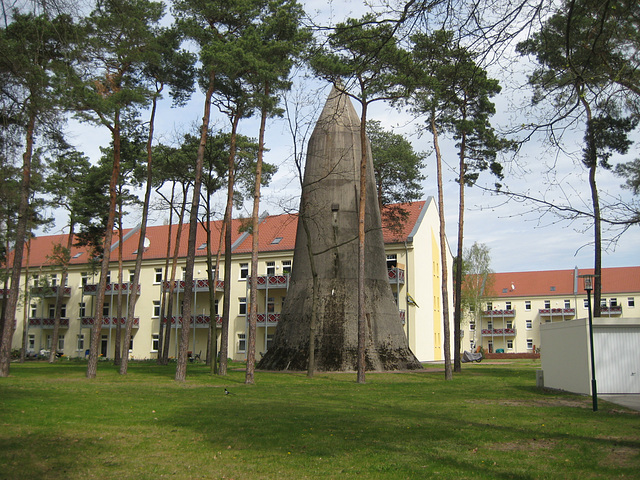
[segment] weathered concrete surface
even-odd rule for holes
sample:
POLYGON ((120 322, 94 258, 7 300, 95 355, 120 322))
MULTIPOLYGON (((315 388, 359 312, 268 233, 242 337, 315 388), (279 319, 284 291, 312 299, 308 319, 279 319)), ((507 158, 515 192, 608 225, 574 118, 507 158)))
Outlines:
MULTIPOLYGON (((300 210, 308 224, 318 283, 316 354, 316 369, 320 371, 349 371, 357 369, 358 277, 358 217, 359 177, 361 153, 359 132, 360 120, 348 96, 342 95, 334 88, 331 92, 310 139, 307 152, 300 210)), ((387 276, 386 261, 370 148, 368 149, 365 259, 365 300, 367 316, 367 342, 366 357, 368 370, 389 370, 422 368, 409 348, 387 276)), ((288 369, 303 370, 307 367, 313 284, 310 261, 307 249, 307 237, 301 219, 298 226, 291 281, 272 346, 259 363, 259 368, 279 370, 288 369)))

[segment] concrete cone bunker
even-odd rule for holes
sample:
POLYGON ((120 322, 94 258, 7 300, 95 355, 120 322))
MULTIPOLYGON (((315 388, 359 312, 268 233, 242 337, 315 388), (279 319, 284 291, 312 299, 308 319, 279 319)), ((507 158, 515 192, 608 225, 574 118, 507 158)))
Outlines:
MULTIPOLYGON (((360 120, 348 96, 333 88, 314 129, 308 145, 299 215, 305 217, 310 233, 311 244, 318 281, 317 318, 315 345, 315 365, 317 371, 353 371, 357 369, 358 279, 358 208, 361 149, 360 144, 360 120)), ((367 143, 368 154, 365 231, 365 300, 367 316, 366 369, 375 371, 421 368, 420 364, 409 348, 388 279, 380 213, 378 207, 370 148, 367 143)), ((306 370, 307 366, 313 289, 312 271, 307 246, 307 237, 301 217, 298 222, 293 264, 289 288, 272 344, 257 368, 276 370, 306 370)))

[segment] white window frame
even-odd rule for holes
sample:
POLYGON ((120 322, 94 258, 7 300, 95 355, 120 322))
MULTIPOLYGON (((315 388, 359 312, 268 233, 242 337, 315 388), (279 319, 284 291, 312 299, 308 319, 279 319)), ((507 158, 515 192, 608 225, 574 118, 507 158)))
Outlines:
POLYGON ((151 351, 152 353, 156 353, 158 352, 159 344, 159 334, 157 333, 153 334, 152 333, 151 347, 151 351))
POLYGON ((249 274, 249 264, 247 263, 240 263, 239 265, 240 269, 239 274, 239 279, 241 280, 245 280, 248 278, 249 274))
POLYGON ((508 339, 506 343, 506 348, 509 350, 513 350, 514 346, 513 345, 513 340, 509 339, 508 339))
POLYGON ((86 303, 84 302, 79 302, 78 307, 79 317, 82 318, 86 317, 86 303))
POLYGON ((161 304, 160 300, 153 300, 153 309, 152 318, 158 318, 160 317, 161 309, 161 304))
POLYGON ((512 310, 512 302, 510 301, 506 301, 505 304, 505 310, 510 311, 512 310))
POLYGON ((35 334, 29 334, 28 337, 28 349, 31 350, 35 350, 35 334))
POLYGON ((241 316, 245 316, 247 315, 248 307, 247 298, 245 297, 239 297, 238 300, 238 315, 241 316))
POLYGON ((246 353, 246 334, 244 333, 238 333, 237 336, 237 353, 246 353))
POLYGON ((85 349, 84 346, 84 334, 78 334, 77 337, 77 351, 82 351, 85 349))
POLYGON ((571 307, 571 301, 569 299, 565 299, 564 302, 564 308, 566 309, 570 309, 571 307))
POLYGON ((526 320, 525 328, 528 330, 531 330, 533 327, 533 321, 528 319, 529 320, 526 320))
POLYGON ((526 300, 525 303, 525 311, 531 311, 532 305, 531 307, 531 302, 530 300, 526 300))
POLYGON ((544 308, 546 309, 550 309, 551 307, 551 301, 549 300, 544 300, 544 308))
POLYGON ((161 268, 155 268, 154 273, 154 284, 157 285, 161 283, 162 283, 163 271, 163 269, 161 268))
POLYGON ((533 339, 529 338, 527 340, 527 349, 529 350, 533 350, 533 339))
POLYGON ((62 352, 64 349, 64 345, 65 335, 59 333, 58 336, 58 345, 57 350, 58 352, 62 352))
POLYGON ((282 269, 283 275, 286 275, 291 273, 292 265, 292 261, 290 260, 283 260, 282 263, 282 269))
POLYGON ((266 275, 271 276, 277 275, 276 274, 276 268, 275 261, 267 261, 266 264, 266 275))
POLYGON ((635 306, 635 298, 633 297, 628 297, 627 300, 627 306, 630 308, 634 308, 635 306))

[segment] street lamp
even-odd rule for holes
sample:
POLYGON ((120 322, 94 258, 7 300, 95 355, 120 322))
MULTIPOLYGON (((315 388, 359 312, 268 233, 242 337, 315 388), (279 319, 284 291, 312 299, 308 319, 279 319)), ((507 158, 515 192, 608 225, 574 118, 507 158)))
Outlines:
POLYGON ((593 411, 598 411, 597 400, 597 392, 595 372, 594 346, 593 337, 593 327, 592 316, 591 297, 590 295, 593 288, 593 280, 596 275, 588 274, 578 276, 584 279, 584 288, 587 293, 588 316, 589 324, 590 355, 591 365, 591 386, 593 407, 593 411))

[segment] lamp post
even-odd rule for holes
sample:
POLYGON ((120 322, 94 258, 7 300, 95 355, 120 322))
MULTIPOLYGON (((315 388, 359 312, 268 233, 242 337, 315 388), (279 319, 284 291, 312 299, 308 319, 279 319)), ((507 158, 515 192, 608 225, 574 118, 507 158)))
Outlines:
POLYGON ((587 293, 588 316, 589 324, 590 355, 591 367, 591 388, 593 407, 594 412, 598 410, 597 401, 597 390, 595 372, 594 346, 593 337, 593 329, 592 314, 591 297, 590 295, 593 288, 593 280, 596 275, 587 274, 579 276, 584 279, 584 288, 587 293))

